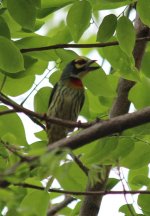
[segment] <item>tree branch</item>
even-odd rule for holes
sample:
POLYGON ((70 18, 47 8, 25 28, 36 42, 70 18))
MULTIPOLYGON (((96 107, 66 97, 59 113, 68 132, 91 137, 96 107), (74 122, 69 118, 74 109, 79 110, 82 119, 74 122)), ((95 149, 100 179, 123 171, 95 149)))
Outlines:
MULTIPOLYGON (((130 106, 130 102, 128 99, 128 93, 135 83, 135 82, 127 80, 121 78, 119 82, 118 87, 117 93, 118 93, 117 97, 110 112, 110 118, 116 117, 117 116, 122 115, 128 112, 130 106)), ((135 61, 135 66, 139 69, 141 64, 142 58, 145 50, 146 44, 146 40, 139 40, 139 38, 149 38, 149 28, 143 25, 137 15, 137 17, 135 23, 135 28, 137 32, 137 37, 135 47, 133 53, 135 61)), ((101 204, 102 196, 95 196, 95 200, 94 201, 89 198, 90 197, 85 196, 83 203, 81 207, 80 216, 88 215, 89 214, 92 216, 96 216, 98 213, 101 204)), ((105 170, 106 175, 105 176, 105 180, 100 184, 99 182, 95 183, 94 187, 88 183, 87 190, 95 190, 96 186, 99 190, 105 189, 111 166, 105 166, 104 170, 105 170)), ((119 133, 119 129, 120 125, 118 125, 118 131, 119 133)), ((124 130, 121 129, 120 127, 120 132, 124 130)), ((109 129, 107 127, 107 133, 109 129)), ((121 125, 121 127, 123 126, 124 127, 125 126, 121 125)), ((105 133, 105 131, 102 132, 105 133)), ((118 124, 120 123, 119 121, 118 124)))
POLYGON ((71 137, 62 139, 48 146, 48 151, 55 150, 53 149, 60 148, 65 148, 76 149, 85 145, 97 139, 99 139, 113 134, 122 132, 127 129, 131 128, 150 122, 150 107, 148 107, 141 110, 137 111, 136 112, 118 116, 111 119, 110 120, 98 123, 88 128, 83 130, 79 133, 71 137))
MULTIPOLYGON (((25 108, 22 106, 13 101, 6 98, 0 93, 0 101, 1 101, 5 104, 12 107, 13 109, 13 111, 4 111, 0 112, 0 116, 1 114, 3 115, 8 112, 9 113, 17 112, 21 112, 25 114, 29 117, 37 118, 38 119, 42 121, 51 122, 49 123, 57 124, 71 128, 75 128, 76 127, 81 128, 85 128, 89 127, 99 121, 97 119, 94 121, 90 123, 84 123, 71 121, 52 117, 51 118, 44 114, 37 113, 26 108, 25 108)), ((101 119, 100 121, 102 121, 101 119)))
MULTIPOLYGON (((64 190, 52 188, 47 190, 49 191, 47 192, 53 192, 63 194, 73 195, 86 196, 84 195, 92 196, 96 194, 99 195, 108 195, 115 194, 113 195, 128 194, 150 194, 150 190, 135 190, 131 191, 127 190, 123 191, 122 190, 114 191, 106 191, 108 190, 102 191, 85 191, 87 192, 73 191, 64 190)), ((43 190, 44 192, 45 188, 46 187, 38 186, 26 183, 11 183, 15 186, 18 186, 26 188, 30 188, 38 190, 43 190)), ((8 185, 5 181, 5 185, 7 186, 8 185)))
MULTIPOLYGON (((31 48, 21 49, 20 51, 23 53, 38 51, 44 51, 54 49, 71 48, 99 48, 103 47, 114 46, 119 45, 118 41, 111 41, 113 42, 100 43, 84 44, 59 44, 53 45, 42 47, 31 48)), ((136 42, 143 41, 150 41, 150 37, 142 37, 142 36, 138 38, 137 37, 136 42)))
POLYGON ((88 176, 88 172, 89 170, 81 161, 77 156, 72 153, 69 153, 69 154, 78 166, 85 174, 87 176, 88 176))
POLYGON ((65 207, 73 201, 77 199, 75 198, 70 196, 66 196, 66 198, 60 203, 55 206, 54 206, 48 211, 47 216, 51 216, 54 215, 59 211, 65 207))
POLYGON ((6 142, 1 139, 0 138, 0 143, 9 151, 15 155, 20 158, 21 162, 29 162, 29 163, 35 160, 37 157, 26 156, 19 152, 19 150, 22 150, 16 147, 17 146, 12 145, 7 142, 6 142))
POLYGON ((10 114, 15 113, 17 112, 13 109, 8 109, 10 110, 5 110, 0 112, 0 116, 10 114))

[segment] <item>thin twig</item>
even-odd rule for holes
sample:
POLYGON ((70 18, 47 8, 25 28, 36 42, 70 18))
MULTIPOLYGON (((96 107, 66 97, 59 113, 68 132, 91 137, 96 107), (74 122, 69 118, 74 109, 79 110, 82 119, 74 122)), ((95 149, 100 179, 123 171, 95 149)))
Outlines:
POLYGON ((78 166, 85 174, 87 177, 88 175, 89 169, 85 166, 79 158, 74 154, 72 153, 74 152, 70 153, 69 154, 78 166))
MULTIPOLYGON (((116 195, 125 194, 150 194, 150 190, 144 191, 146 190, 139 190, 127 191, 129 190, 123 191, 122 190, 116 191, 86 191, 88 192, 72 191, 64 190, 51 188, 51 189, 48 190, 48 192, 54 192, 62 194, 77 195, 82 196, 87 195, 91 196, 90 195, 100 194, 98 195, 108 195, 112 194, 116 195)), ((14 186, 18 186, 26 188, 30 188, 40 190, 45 190, 45 188, 41 186, 38 186, 26 183, 13 183, 14 186)))
POLYGON ((42 121, 50 122, 51 123, 57 124, 71 128, 75 128, 76 127, 81 128, 85 128, 89 127, 94 124, 98 122, 97 120, 90 123, 84 123, 71 121, 57 118, 50 118, 45 114, 40 114, 32 111, 26 108, 25 108, 22 106, 13 101, 6 98, 1 94, 0 95, 0 101, 1 101, 5 104, 12 107, 16 112, 21 112, 25 114, 29 117, 37 118, 38 119, 42 121))
POLYGON ((50 209, 48 211, 47 216, 53 216, 54 215, 59 211, 64 208, 73 201, 77 199, 75 198, 70 196, 66 196, 66 198, 60 203, 55 206, 54 206, 50 209))
POLYGON ((0 111, 0 116, 10 114, 15 113, 17 112, 13 109, 9 109, 9 110, 0 111))
MULTIPOLYGON (((84 44, 57 44, 43 47, 31 48, 21 49, 20 51, 23 53, 31 52, 36 51, 44 51, 54 49, 71 48, 99 48, 103 47, 114 46, 119 45, 119 42, 117 41, 111 41, 113 42, 100 43, 84 44)), ((137 37, 136 42, 143 41, 150 41, 150 37, 140 37, 142 38, 138 38, 137 37)))
MULTIPOLYGON (((125 193, 123 194, 124 196, 124 198, 127 205, 127 207, 132 216, 135 216, 134 212, 132 210, 131 206, 129 204, 125 193)), ((118 163, 117 168, 119 177, 123 188, 123 191, 125 191, 125 188, 121 174, 119 165, 118 163)))
MULTIPOLYGON (((0 93, 0 101, 1 101, 5 104, 10 106, 14 109, 12 109, 13 111, 8 110, 0 112, 0 115, 3 115, 9 113, 21 112, 22 111, 17 111, 17 109, 15 108, 19 107, 19 106, 16 102, 12 100, 2 93, 0 93)), ((33 116, 33 117, 28 115, 29 118, 35 123, 41 127, 45 130, 45 126, 37 119, 33 116)), ((20 110, 21 109, 24 109, 24 107, 20 105, 20 110)))
POLYGON ((12 153, 21 159, 22 162, 27 161, 25 162, 29 162, 32 161, 33 157, 26 156, 20 153, 19 151, 20 149, 15 146, 10 145, 9 143, 4 141, 1 139, 0 138, 0 143, 7 149, 12 153))

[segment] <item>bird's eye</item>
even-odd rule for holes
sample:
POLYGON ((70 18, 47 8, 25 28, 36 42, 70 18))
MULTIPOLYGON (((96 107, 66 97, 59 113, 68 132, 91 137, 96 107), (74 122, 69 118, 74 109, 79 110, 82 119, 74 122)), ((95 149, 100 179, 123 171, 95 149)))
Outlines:
POLYGON ((78 59, 80 60, 76 60, 75 63, 76 64, 82 65, 86 64, 86 60, 82 59, 78 59))

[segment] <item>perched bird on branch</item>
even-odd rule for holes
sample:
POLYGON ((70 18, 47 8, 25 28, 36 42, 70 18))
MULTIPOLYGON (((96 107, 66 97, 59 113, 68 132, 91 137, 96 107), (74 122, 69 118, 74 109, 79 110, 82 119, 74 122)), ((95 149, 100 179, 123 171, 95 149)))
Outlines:
MULTIPOLYGON (((81 79, 89 72, 95 70, 99 68, 100 67, 96 65, 92 65, 95 63, 95 60, 90 60, 84 57, 80 57, 76 59, 67 64, 63 71, 59 81, 56 83, 52 91, 49 102, 49 106, 47 114, 48 117, 56 117, 62 119, 74 121, 76 121, 80 111, 83 105, 85 96, 84 93, 84 87, 81 79)), ((47 126, 47 132, 49 141, 49 145, 50 144, 54 142, 67 136, 67 133, 70 131, 69 128, 64 127, 57 124, 48 123, 47 126)))

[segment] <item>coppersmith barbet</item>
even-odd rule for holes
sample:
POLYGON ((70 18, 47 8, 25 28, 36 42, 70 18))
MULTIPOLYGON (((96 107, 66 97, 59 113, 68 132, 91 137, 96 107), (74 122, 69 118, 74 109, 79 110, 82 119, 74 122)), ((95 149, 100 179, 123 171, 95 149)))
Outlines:
MULTIPOLYGON (((92 64, 96 61, 94 60, 90 60, 84 57, 80 57, 76 59, 67 64, 63 71, 59 81, 56 83, 52 91, 49 102, 49 106, 47 114, 48 117, 56 117, 62 119, 74 121, 76 121, 80 111, 83 105, 85 96, 84 93, 84 87, 81 80, 88 72, 98 69, 99 67, 92 64)), ((57 124, 48 123, 47 128, 47 132, 49 141, 49 145, 50 144, 54 142, 67 136, 68 131, 69 133, 69 128, 64 127, 57 124)))

